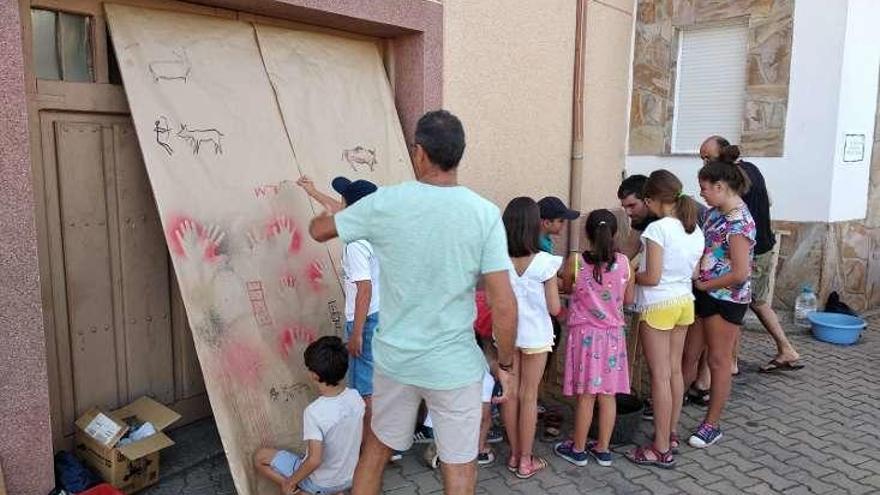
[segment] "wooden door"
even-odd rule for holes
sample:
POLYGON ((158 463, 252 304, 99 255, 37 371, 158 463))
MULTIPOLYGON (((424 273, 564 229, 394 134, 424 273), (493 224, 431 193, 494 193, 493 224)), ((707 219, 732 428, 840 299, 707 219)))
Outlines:
POLYGON ((62 448, 73 431, 73 420, 90 407, 116 408, 145 394, 172 406, 185 416, 182 424, 210 414, 205 390, 184 311, 168 259, 168 251, 134 130, 128 116, 74 113, 40 112, 44 196, 46 203, 53 325, 46 327, 55 448, 62 448))

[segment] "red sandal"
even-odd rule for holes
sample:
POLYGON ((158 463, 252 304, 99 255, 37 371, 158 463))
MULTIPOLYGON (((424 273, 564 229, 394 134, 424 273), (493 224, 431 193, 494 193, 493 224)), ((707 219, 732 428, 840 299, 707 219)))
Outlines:
POLYGON ((672 454, 671 450, 664 453, 659 452, 652 444, 648 446, 638 447, 624 455, 627 459, 636 464, 641 465, 654 466, 666 469, 670 469, 676 466, 676 462, 672 454))

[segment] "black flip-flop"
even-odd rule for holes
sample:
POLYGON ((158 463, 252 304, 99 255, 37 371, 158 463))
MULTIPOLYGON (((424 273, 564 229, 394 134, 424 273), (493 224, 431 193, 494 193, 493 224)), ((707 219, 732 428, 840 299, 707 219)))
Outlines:
POLYGON ((689 403, 702 407, 707 407, 709 404, 710 390, 702 390, 694 387, 690 387, 686 395, 689 403))
POLYGON ((766 365, 759 369, 759 373, 771 373, 779 371, 782 372, 795 371, 804 368, 804 364, 800 364, 796 361, 780 361, 776 359, 773 359, 766 365))

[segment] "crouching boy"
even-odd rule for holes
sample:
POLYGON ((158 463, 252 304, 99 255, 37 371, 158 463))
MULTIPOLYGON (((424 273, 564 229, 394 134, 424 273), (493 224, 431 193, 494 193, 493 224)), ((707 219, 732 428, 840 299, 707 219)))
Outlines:
POLYGON ((360 449, 365 405, 357 391, 345 387, 344 382, 348 367, 348 350, 338 337, 324 336, 310 344, 305 351, 304 358, 310 380, 318 390, 319 397, 305 408, 303 415, 303 438, 308 444, 307 453, 304 457, 285 450, 262 448, 255 453, 254 460, 257 473, 274 482, 281 488, 282 495, 288 495, 303 492, 314 495, 338 494, 350 488, 360 449))

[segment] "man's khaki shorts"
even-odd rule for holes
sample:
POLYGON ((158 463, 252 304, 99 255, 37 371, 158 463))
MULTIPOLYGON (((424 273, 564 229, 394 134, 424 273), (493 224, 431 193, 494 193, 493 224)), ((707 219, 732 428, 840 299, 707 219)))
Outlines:
POLYGON ((482 409, 482 377, 471 385, 451 390, 433 390, 400 383, 384 375, 378 370, 374 370, 371 426, 375 435, 384 444, 395 451, 404 451, 410 448, 413 442, 413 434, 420 402, 425 401, 433 423, 435 445, 441 461, 448 464, 460 464, 472 462, 477 456, 482 409))
POLYGON ((772 251, 755 256, 751 278, 752 304, 758 306, 769 302, 768 299, 770 289, 771 273, 771 269, 773 258, 773 251, 772 251))

